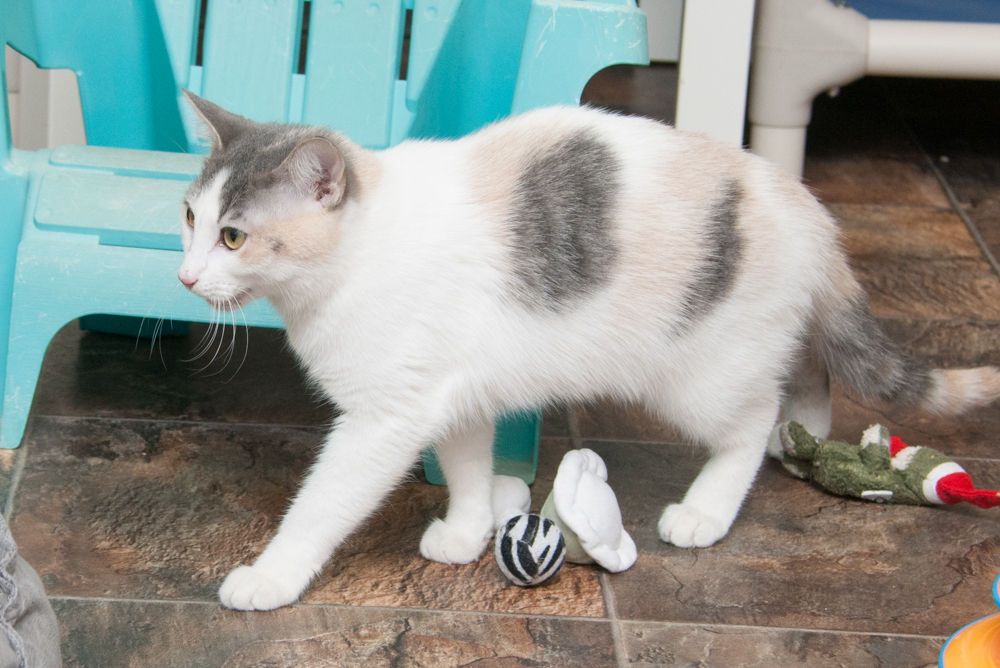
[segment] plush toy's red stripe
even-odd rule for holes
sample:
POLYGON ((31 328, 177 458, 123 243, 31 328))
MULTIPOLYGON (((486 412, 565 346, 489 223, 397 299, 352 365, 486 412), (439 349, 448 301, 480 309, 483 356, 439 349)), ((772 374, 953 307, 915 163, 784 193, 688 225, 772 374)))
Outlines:
POLYGON ((958 472, 945 476, 938 481, 936 489, 939 498, 946 504, 955 504, 963 501, 968 502, 981 508, 991 508, 1000 506, 1000 492, 992 490, 985 490, 975 489, 969 474, 964 472, 958 472))
POLYGON ((900 451, 909 446, 903 442, 901 438, 897 436, 890 436, 890 453, 893 457, 900 451))

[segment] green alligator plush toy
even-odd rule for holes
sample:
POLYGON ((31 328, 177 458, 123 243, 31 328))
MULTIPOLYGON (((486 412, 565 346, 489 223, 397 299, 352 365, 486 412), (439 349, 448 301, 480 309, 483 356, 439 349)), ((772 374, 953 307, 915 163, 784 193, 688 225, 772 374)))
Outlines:
POLYGON ((890 437, 888 430, 879 424, 866 429, 859 445, 813 437, 801 424, 789 422, 779 426, 780 453, 774 453, 789 472, 798 477, 812 480, 832 493, 874 501, 918 505, 953 504, 968 502, 982 508, 1000 507, 1000 491, 975 489, 969 475, 961 466, 940 452, 926 447, 906 445, 899 437, 890 437))

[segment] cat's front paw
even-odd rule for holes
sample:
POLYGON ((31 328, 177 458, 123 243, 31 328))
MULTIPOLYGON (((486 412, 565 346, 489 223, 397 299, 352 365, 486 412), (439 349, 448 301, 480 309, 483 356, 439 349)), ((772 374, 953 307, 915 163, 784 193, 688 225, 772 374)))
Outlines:
POLYGON ((254 610, 265 611, 288 605, 296 601, 301 593, 301 588, 297 588, 265 574, 262 570, 251 566, 240 566, 231 572, 224 581, 219 592, 220 602, 226 607, 237 610, 250 611, 254 610))
POLYGON ((477 560, 483 552, 491 536, 492 522, 471 524, 472 523, 451 523, 436 519, 425 532, 420 544, 420 552, 426 559, 448 564, 466 564, 477 560))
POLYGON ((716 542, 726 535, 729 527, 721 521, 691 506, 680 504, 673 504, 666 508, 658 524, 659 533, 662 540, 680 547, 708 547, 716 542))

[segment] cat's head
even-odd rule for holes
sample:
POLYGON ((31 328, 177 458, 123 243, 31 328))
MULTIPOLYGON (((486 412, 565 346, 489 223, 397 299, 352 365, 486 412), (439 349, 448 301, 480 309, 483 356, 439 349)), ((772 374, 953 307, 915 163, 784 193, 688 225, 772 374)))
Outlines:
POLYGON ((185 90, 186 97, 204 122, 213 145, 199 178, 193 182, 187 194, 181 214, 184 259, 178 274, 182 283, 217 309, 231 310, 261 296, 270 296, 281 290, 284 283, 304 271, 336 245, 338 217, 348 195, 351 175, 342 151, 348 142, 325 128, 255 122, 230 112, 185 90))

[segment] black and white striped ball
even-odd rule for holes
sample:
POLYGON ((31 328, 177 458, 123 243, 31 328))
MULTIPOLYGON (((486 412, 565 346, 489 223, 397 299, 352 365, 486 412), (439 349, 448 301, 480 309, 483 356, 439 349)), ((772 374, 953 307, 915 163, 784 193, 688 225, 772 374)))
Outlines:
POLYGON ((561 532, 553 521, 536 514, 524 514, 513 517, 498 530, 495 540, 494 549, 495 558, 503 574, 513 583, 524 587, 538 585, 553 576, 563 564, 566 554, 566 546, 561 532))

